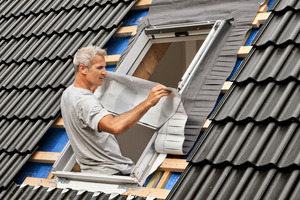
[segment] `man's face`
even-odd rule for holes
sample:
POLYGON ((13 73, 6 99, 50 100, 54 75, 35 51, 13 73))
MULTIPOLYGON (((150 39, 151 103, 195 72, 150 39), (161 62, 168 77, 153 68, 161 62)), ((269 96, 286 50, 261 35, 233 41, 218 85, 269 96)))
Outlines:
POLYGON ((92 61, 92 64, 90 70, 88 70, 86 75, 86 79, 89 83, 91 87, 97 87, 102 85, 104 79, 107 74, 106 68, 106 64, 104 56, 98 55, 96 55, 92 61))

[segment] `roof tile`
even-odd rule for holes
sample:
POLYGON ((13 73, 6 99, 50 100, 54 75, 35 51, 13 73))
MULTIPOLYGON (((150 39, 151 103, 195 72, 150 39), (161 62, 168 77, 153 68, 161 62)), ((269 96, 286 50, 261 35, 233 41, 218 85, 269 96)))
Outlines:
POLYGON ((250 83, 246 85, 233 86, 230 91, 218 106, 218 109, 216 109, 212 118, 217 121, 231 120, 238 121, 250 121, 261 122, 266 121, 283 122, 288 121, 299 120, 300 112, 300 83, 293 81, 290 82, 279 84, 272 82, 265 84, 260 84, 250 83))
POLYGON ((300 157, 298 153, 300 150, 299 142, 300 144, 300 124, 296 122, 286 125, 279 125, 273 122, 266 125, 257 125, 254 123, 247 123, 242 125, 238 125, 233 122, 230 122, 226 124, 214 124, 211 128, 211 130, 204 135, 197 147, 197 152, 190 157, 189 160, 194 163, 198 163, 206 160, 214 164, 221 164, 227 162, 233 165, 253 164, 258 167, 269 165, 273 165, 273 167, 285 168, 294 165, 300 166, 300 157))
POLYGON ((279 45, 284 45, 284 43, 287 43, 300 44, 300 12, 294 12, 289 10, 283 14, 278 15, 274 14, 274 13, 270 15, 267 21, 266 21, 257 35, 254 39, 252 43, 256 46, 260 46, 267 45, 267 43, 269 43, 279 45))
POLYGON ((279 47, 272 45, 268 46, 266 49, 256 48, 249 54, 247 59, 235 74, 232 80, 239 83, 249 82, 253 81, 258 82, 277 81, 275 82, 283 81, 287 81, 287 79, 293 80, 300 81, 300 61, 299 57, 300 51, 300 47, 293 44, 283 47, 279 47), (254 67, 248 67, 248 65, 254 67))

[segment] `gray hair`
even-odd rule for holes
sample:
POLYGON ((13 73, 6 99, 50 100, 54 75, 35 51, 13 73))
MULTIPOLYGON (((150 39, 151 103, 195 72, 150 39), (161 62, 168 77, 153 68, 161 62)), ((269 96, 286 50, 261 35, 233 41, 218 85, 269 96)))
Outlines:
POLYGON ((107 54, 105 50, 100 48, 101 47, 95 46, 87 46, 89 47, 84 47, 78 50, 75 55, 74 58, 73 62, 74 66, 75 72, 78 72, 79 70, 79 65, 82 64, 86 66, 90 69, 92 62, 93 58, 97 55, 99 55, 106 56, 107 54))

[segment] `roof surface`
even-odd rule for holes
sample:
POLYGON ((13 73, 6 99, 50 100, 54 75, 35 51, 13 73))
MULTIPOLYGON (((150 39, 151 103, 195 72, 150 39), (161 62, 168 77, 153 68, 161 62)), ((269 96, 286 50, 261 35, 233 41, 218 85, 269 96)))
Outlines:
POLYGON ((121 24, 123 18, 136 2, 135 0, 89 1, 42 1, 38 2, 32 1, 1 1, 0 26, 2 27, 0 31, 0 99, 1 103, 0 116, 0 156, 1 160, 0 167, 0 189, 6 188, 16 174, 29 158, 36 148, 39 141, 54 122, 60 116, 60 97, 64 89, 74 81, 72 58, 78 48, 92 44, 103 47, 112 36, 121 24))
POLYGON ((59 189, 55 187, 48 187, 50 188, 39 186, 30 186, 26 184, 18 185, 12 183, 6 191, 0 192, 0 198, 3 200, 26 199, 36 199, 41 200, 56 199, 65 200, 74 199, 87 200, 91 199, 96 200, 143 200, 147 198, 145 198, 134 196, 128 196, 117 194, 108 194, 101 192, 89 192, 85 190, 79 190, 81 191, 69 189, 59 189))
POLYGON ((221 101, 211 117, 213 122, 199 141, 188 159, 189 164, 169 195, 167 199, 300 199, 300 149, 299 145, 300 139, 300 87, 299 32, 300 28, 299 1, 276 1, 271 8, 272 13, 254 40, 252 49, 233 78, 234 84, 221 101))

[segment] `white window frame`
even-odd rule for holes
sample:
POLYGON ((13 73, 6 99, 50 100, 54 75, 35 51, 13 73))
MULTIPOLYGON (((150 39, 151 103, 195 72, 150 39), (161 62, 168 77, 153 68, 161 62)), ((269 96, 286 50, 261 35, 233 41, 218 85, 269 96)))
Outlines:
MULTIPOLYGON (((131 75, 133 74, 148 51, 153 43, 173 42, 195 40, 204 40, 204 41, 193 60, 184 74, 178 86, 179 93, 183 93, 192 75, 196 70, 196 68, 202 60, 213 42, 217 34, 220 32, 226 21, 210 21, 198 24, 181 24, 169 26, 164 26, 148 28, 141 32, 137 39, 120 65, 115 71, 122 74, 131 75)), ((166 154, 157 153, 154 148, 154 142, 157 135, 156 131, 136 164, 136 167, 130 176, 104 175, 98 174, 89 174, 78 172, 70 172, 76 163, 76 159, 69 141, 65 147, 53 166, 53 174, 58 177, 57 183, 61 187, 67 187, 75 189, 79 189, 76 186, 72 185, 72 181, 88 182, 107 184, 112 185, 105 192, 120 192, 120 187, 124 189, 124 185, 130 185, 127 187, 142 186, 145 182, 148 175, 159 166, 166 156, 166 154)), ((78 182, 74 185, 78 186, 78 182)))

